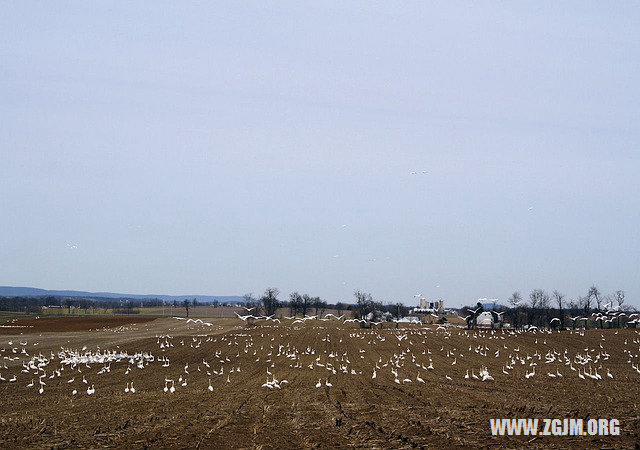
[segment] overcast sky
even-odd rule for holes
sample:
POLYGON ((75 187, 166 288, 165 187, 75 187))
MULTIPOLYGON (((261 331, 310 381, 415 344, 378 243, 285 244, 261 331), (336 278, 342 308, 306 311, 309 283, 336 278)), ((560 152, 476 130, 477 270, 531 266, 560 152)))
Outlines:
POLYGON ((640 2, 300 2, 271 2, 2 2, 0 23, 0 285, 140 293, 233 295, 279 287, 285 299, 294 289, 334 301, 353 301, 353 289, 363 289, 379 300, 412 303, 416 292, 454 307, 486 296, 505 300, 513 290, 558 289, 574 299, 595 283, 605 294, 623 288, 629 303, 640 306, 640 2))

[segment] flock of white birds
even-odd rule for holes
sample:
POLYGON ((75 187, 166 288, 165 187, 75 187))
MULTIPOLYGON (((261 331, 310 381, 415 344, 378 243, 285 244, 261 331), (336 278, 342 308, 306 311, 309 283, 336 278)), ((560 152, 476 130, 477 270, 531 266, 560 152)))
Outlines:
MULTIPOLYGON (((46 395, 49 385, 65 386, 70 396, 100 393, 101 379, 118 370, 126 377, 121 392, 131 395, 145 391, 135 385, 138 374, 151 372, 158 376, 157 391, 170 395, 181 389, 203 389, 211 393, 233 383, 244 370, 255 376, 257 368, 264 370, 261 388, 275 390, 287 387, 330 389, 341 382, 341 377, 365 377, 376 383, 417 384, 427 385, 432 381, 452 381, 456 379, 489 383, 514 378, 529 380, 542 378, 549 381, 572 377, 589 382, 608 382, 618 375, 611 370, 607 338, 617 336, 618 332, 586 331, 599 334, 597 347, 552 348, 552 334, 564 333, 579 338, 585 336, 585 330, 550 331, 470 330, 449 326, 372 329, 352 328, 354 320, 328 315, 320 319, 316 317, 276 319, 272 317, 253 317, 260 322, 250 328, 241 328, 221 334, 208 334, 207 330, 215 324, 199 319, 172 318, 184 325, 176 336, 165 334, 155 336, 155 350, 129 353, 120 349, 60 347, 57 351, 40 352, 41 339, 26 338, 6 340, 1 349, 0 382, 22 389, 32 390, 35 395, 46 395), (313 371, 313 385, 290 382, 285 377, 299 371, 313 371), (521 339, 525 336, 534 340, 537 349, 534 353, 521 351, 521 339), (193 348, 183 356, 199 355, 195 360, 184 362, 180 349, 193 348), (308 339, 304 345, 295 344, 300 340, 292 339, 298 333, 305 333, 308 339), (324 321, 338 322, 331 325, 343 331, 336 336, 324 321), (490 373, 488 367, 501 367, 501 372, 490 373), (172 362, 170 356, 178 355, 179 363, 172 362), (449 340, 455 336, 457 345, 449 344, 449 340)), ((626 365, 617 364, 615 368, 628 367, 630 376, 640 375, 640 335, 634 331, 623 339, 626 365)))

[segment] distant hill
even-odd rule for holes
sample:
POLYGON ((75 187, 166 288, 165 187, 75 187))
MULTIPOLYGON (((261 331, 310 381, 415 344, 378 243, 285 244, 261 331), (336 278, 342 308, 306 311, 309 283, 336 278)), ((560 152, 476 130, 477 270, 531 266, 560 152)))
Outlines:
POLYGON ((246 301, 242 296, 221 296, 199 295, 173 295, 151 294, 129 294, 105 292, 92 292, 69 290, 50 290, 28 287, 0 286, 0 296, 5 297, 43 297, 47 296, 62 297, 104 298, 122 298, 139 300, 143 300, 159 299, 167 301, 181 301, 185 299, 191 300, 195 298, 198 302, 209 303, 215 300, 221 303, 237 303, 246 301))
MULTIPOLYGON (((494 304, 492 303, 482 303, 483 307, 485 311, 490 311, 494 309, 494 304)), ((503 309, 508 309, 508 307, 504 305, 498 303, 496 304, 495 305, 495 309, 498 311, 505 310, 503 309)))

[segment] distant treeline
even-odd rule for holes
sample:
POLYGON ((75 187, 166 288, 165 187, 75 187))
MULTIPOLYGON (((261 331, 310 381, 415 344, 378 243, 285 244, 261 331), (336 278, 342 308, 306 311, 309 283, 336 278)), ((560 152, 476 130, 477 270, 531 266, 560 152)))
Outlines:
POLYGON ((278 299, 280 292, 277 288, 267 288, 262 296, 257 298, 251 293, 243 295, 245 299, 244 306, 254 307, 262 313, 268 315, 275 314, 278 308, 288 308, 291 316, 323 315, 329 309, 337 311, 338 315, 346 314, 359 319, 369 316, 369 319, 378 319, 383 316, 403 317, 409 313, 410 308, 401 303, 386 303, 374 300, 370 294, 359 291, 354 292, 356 303, 352 304, 343 302, 329 303, 319 297, 300 293, 296 291, 289 294, 289 300, 282 300, 278 299))
MULTIPOLYGON (((567 299, 565 295, 556 290, 551 294, 542 289, 535 289, 530 292, 528 299, 524 299, 518 291, 514 292, 508 300, 510 307, 494 305, 491 311, 496 323, 510 322, 514 328, 521 328, 527 326, 535 326, 541 328, 616 328, 625 327, 629 322, 635 327, 639 320, 640 316, 630 305, 624 305, 625 299, 625 291, 618 290, 608 295, 603 295, 596 286, 591 286, 586 295, 580 296, 576 299, 567 299)), ((467 319, 468 327, 474 327, 476 319, 485 308, 479 304, 474 307, 469 306, 461 308, 460 314, 467 319)))
MULTIPOLYGON (((635 321, 634 326, 640 322, 640 317, 634 309, 624 304, 626 294, 620 290, 604 296, 596 286, 591 286, 585 296, 580 296, 575 300, 569 299, 557 290, 550 294, 541 289, 534 289, 525 300, 517 290, 508 299, 510 307, 494 304, 491 310, 496 324, 508 322, 516 328, 527 326, 571 328, 596 327, 602 328, 625 327, 629 321, 635 321)), ((369 293, 354 291, 355 304, 339 302, 332 304, 316 296, 294 292, 289 294, 288 300, 279 300, 280 291, 276 288, 267 288, 262 296, 256 297, 251 293, 243 295, 245 302, 232 306, 246 306, 255 315, 261 314, 272 315, 280 308, 287 308, 291 316, 323 315, 329 309, 337 311, 339 316, 344 313, 356 318, 376 321, 404 317, 409 314, 410 308, 399 302, 395 303, 377 301, 369 293)), ((117 314, 137 314, 140 307, 185 307, 188 317, 190 308, 205 305, 196 299, 170 302, 160 299, 84 298, 47 296, 43 297, 0 297, 0 311, 35 313, 47 308, 66 308, 70 314, 73 310, 110 309, 117 314)), ((469 326, 474 328, 478 317, 485 309, 480 303, 474 307, 469 306, 458 309, 460 315, 466 319, 469 326)), ((220 306, 219 301, 215 300, 208 305, 220 306)))
POLYGON ((134 309, 144 304, 144 306, 162 306, 162 300, 156 299, 142 301, 130 299, 119 299, 97 298, 92 299, 82 298, 63 298, 52 296, 44 297, 0 297, 0 311, 35 313, 42 311, 42 309, 51 307, 55 308, 68 309, 69 313, 73 309, 79 309, 88 310, 92 308, 111 309, 115 312, 126 313, 134 313, 134 309))

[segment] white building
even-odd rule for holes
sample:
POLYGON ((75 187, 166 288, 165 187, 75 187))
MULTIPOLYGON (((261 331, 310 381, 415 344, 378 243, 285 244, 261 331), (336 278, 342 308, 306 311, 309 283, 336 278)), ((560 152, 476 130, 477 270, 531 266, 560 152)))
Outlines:
POLYGON ((434 301, 430 301, 425 298, 420 298, 420 304, 418 308, 413 309, 413 312, 427 314, 431 313, 438 314, 444 314, 444 304, 443 300, 434 301))
POLYGON ((477 327, 482 328, 492 328, 494 323, 494 319, 492 314, 491 313, 491 312, 486 311, 479 314, 476 320, 476 323, 477 327))

